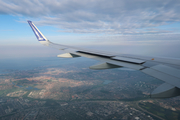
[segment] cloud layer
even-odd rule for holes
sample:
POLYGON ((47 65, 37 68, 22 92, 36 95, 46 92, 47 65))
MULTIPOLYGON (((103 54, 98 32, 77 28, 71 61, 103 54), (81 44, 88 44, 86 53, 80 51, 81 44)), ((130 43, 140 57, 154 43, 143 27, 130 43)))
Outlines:
POLYGON ((180 22, 180 17, 179 13, 180 9, 180 1, 178 0, 117 0, 58 0, 13 0, 0 0, 0 14, 8 14, 13 15, 26 16, 30 18, 36 18, 39 20, 35 22, 40 25, 50 25, 55 26, 62 29, 61 31, 67 32, 84 33, 96 33, 119 34, 154 34, 173 33, 177 31, 169 27, 169 29, 161 27, 162 26, 171 25, 169 24, 180 22))

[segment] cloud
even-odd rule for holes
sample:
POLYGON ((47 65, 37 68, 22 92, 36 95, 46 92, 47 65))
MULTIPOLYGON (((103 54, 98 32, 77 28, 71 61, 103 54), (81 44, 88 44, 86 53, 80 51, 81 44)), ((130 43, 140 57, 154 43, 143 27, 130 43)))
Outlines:
POLYGON ((38 57, 56 57, 57 55, 63 53, 59 51, 56 51, 58 50, 52 48, 39 45, 38 46, 26 45, 27 46, 23 45, 0 45, 0 51, 4 51, 0 53, 1 58, 0 59, 17 58, 23 58, 38 57))
POLYGON ((15 31, 11 29, 0 29, 0 31, 4 31, 2 32, 7 31, 15 31))
POLYGON ((39 25, 50 25, 55 26, 62 29, 66 32, 85 33, 94 33, 117 34, 157 34, 170 33, 174 33, 174 30, 170 28, 168 30, 165 28, 158 28, 156 27, 169 25, 175 22, 180 22, 179 10, 180 12, 180 1, 178 0, 117 0, 82 0, 84 1, 78 0, 30 0, 23 0, 19 1, 15 0, 0 0, 1 7, 0 8, 0 13, 3 14, 17 15, 22 16, 26 16, 32 19, 35 19, 35 23, 39 25), (154 28, 154 30, 150 30, 150 28, 154 28))

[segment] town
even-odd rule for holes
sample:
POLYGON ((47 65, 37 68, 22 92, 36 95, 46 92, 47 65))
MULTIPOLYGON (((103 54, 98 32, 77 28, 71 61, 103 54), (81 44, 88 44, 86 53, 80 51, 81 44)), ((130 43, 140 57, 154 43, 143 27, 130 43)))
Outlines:
POLYGON ((159 119, 178 119, 179 115, 180 105, 179 97, 164 100, 150 99, 149 95, 151 91, 163 82, 137 71, 115 69, 99 71, 90 70, 84 67, 84 64, 80 64, 71 66, 66 65, 59 67, 53 67, 39 68, 28 70, 24 70, 20 71, 16 70, 6 73, 2 73, 0 76, 0 119, 38 119, 94 119, 92 120, 99 119, 112 119, 116 120, 121 119, 127 120, 128 119, 133 119, 137 120, 144 119, 150 120, 159 119), (164 112, 160 111, 160 109, 167 111, 169 115, 164 112), (153 112, 152 110, 154 107, 157 111, 153 112), (158 116, 156 113, 162 114, 158 116))

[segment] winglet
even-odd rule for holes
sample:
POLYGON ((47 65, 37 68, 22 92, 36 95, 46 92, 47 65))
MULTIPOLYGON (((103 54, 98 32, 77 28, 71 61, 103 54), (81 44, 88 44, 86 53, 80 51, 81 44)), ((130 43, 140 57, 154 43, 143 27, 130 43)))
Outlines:
POLYGON ((28 22, 34 33, 38 40, 41 44, 48 45, 47 42, 48 44, 48 40, 39 30, 32 22, 33 21, 28 20, 27 22, 28 22))

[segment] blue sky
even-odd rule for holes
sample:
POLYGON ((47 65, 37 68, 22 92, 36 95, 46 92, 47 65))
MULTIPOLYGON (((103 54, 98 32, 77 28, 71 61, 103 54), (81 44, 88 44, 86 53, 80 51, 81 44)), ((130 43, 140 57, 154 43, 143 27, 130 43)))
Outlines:
POLYGON ((176 0, 148 0, 144 1, 140 0, 111 0, 113 1, 105 0, 82 0, 84 1, 76 0, 34 0, 0 0, 1 7, 0 8, 0 42, 1 40, 0 49, 0 53, 1 59, 7 58, 32 57, 37 57, 56 56, 60 51, 42 46, 38 42, 31 29, 26 21, 31 19, 34 23, 49 40, 56 43, 84 47, 90 47, 90 48, 119 53, 141 54, 143 55, 171 57, 180 57, 179 50, 180 52, 180 18, 179 14, 180 8, 180 1, 176 0))

